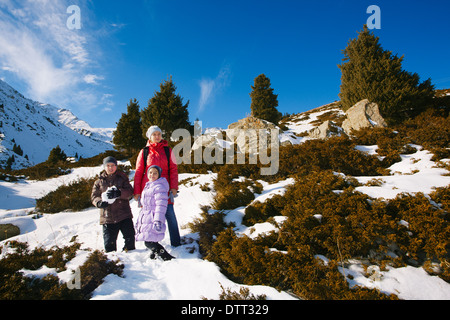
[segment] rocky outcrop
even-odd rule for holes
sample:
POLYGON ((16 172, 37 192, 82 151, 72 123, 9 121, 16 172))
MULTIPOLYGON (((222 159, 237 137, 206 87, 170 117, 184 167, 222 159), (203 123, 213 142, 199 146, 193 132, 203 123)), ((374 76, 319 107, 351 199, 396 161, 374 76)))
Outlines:
POLYGON ((340 133, 342 129, 336 125, 335 125, 333 121, 327 120, 319 126, 314 128, 309 131, 309 137, 312 139, 324 139, 328 138, 332 135, 336 135, 340 133))
POLYGON ((221 129, 217 128, 213 128, 211 129, 207 129, 205 133, 199 137, 196 138, 192 147, 192 151, 202 147, 209 148, 215 148, 224 149, 229 148, 231 144, 224 140, 226 135, 221 129))
POLYGON ((347 117, 343 122, 342 127, 346 134, 351 134, 351 130, 359 130, 364 128, 377 127, 387 127, 387 124, 379 112, 379 108, 377 104, 365 99, 356 104, 345 112, 347 117))
POLYGON ((231 130, 236 129, 240 130, 251 129, 274 129, 278 128, 276 125, 268 121, 257 118, 252 116, 249 116, 229 125, 227 130, 231 130))
POLYGON ((279 128, 274 124, 265 120, 260 119, 252 116, 247 117, 229 125, 227 131, 227 136, 234 140, 240 152, 246 153, 250 152, 251 153, 257 152, 259 146, 260 130, 267 130, 267 145, 270 145, 271 134, 271 130, 279 130, 279 128))

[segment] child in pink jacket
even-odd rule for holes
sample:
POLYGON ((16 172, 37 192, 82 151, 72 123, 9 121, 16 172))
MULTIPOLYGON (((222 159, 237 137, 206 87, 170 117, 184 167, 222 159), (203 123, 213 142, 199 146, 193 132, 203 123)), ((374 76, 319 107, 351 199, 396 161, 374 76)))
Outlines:
POLYGON ((167 181, 163 176, 161 178, 162 170, 159 166, 153 165, 148 168, 147 173, 149 180, 146 184, 141 195, 141 200, 142 208, 136 223, 136 241, 144 241, 147 248, 151 250, 150 258, 154 259, 159 256, 164 260, 170 260, 174 258, 158 242, 164 238, 166 229, 166 215, 169 193, 169 185, 167 181))

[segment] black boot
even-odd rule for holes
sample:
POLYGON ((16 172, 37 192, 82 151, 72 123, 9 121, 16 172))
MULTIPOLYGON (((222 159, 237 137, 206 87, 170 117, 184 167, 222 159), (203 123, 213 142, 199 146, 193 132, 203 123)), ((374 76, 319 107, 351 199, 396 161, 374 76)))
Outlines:
POLYGON ((150 258, 153 259, 157 259, 155 258, 160 257, 165 261, 167 261, 175 258, 166 251, 163 246, 156 242, 145 242, 146 247, 150 249, 151 253, 150 254, 150 258))
POLYGON ((163 248, 159 250, 159 252, 155 253, 159 256, 165 261, 168 261, 173 259, 176 257, 174 257, 167 252, 164 248, 163 248))

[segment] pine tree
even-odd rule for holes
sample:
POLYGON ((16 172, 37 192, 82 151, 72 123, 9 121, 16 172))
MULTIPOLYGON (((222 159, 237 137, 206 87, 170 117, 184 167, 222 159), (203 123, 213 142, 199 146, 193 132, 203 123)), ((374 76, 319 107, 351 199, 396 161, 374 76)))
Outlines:
POLYGON ((59 144, 57 147, 53 148, 50 152, 49 156, 47 160, 48 163, 52 163, 55 164, 61 161, 63 162, 66 161, 67 157, 67 156, 64 152, 60 147, 59 144))
POLYGON ((183 104, 183 100, 180 95, 175 93, 176 89, 171 77, 160 84, 160 92, 155 92, 155 95, 148 101, 148 107, 141 112, 143 134, 145 135, 149 127, 155 125, 159 126, 165 135, 165 139, 169 140, 173 131, 177 129, 191 129, 191 125, 189 122, 189 114, 188 109, 189 101, 185 104, 183 104))
POLYGON ((254 82, 254 86, 251 86, 252 90, 250 96, 252 100, 251 105, 251 113, 254 117, 268 121, 276 124, 281 120, 282 114, 277 110, 278 104, 277 95, 273 93, 274 89, 271 88, 270 79, 263 74, 262 74, 255 78, 254 82))
POLYGON ((435 91, 429 79, 419 84, 419 74, 408 72, 402 69, 403 56, 399 57, 382 48, 378 38, 365 26, 356 39, 350 40, 344 52, 343 62, 339 67, 342 71, 340 98, 345 111, 361 100, 367 99, 378 104, 382 115, 391 125, 407 118, 413 117, 423 111, 431 101, 435 91))
POLYGON ((22 156, 23 156, 23 151, 20 146, 21 145, 17 145, 15 143, 13 147, 13 152, 14 152, 19 155, 22 156))
POLYGON ((140 107, 138 102, 135 98, 134 101, 131 98, 127 108, 127 113, 123 113, 117 124, 116 130, 114 132, 113 142, 115 146, 115 149, 119 150, 125 149, 130 155, 136 152, 142 148, 146 141, 142 135, 141 126, 142 128, 142 123, 140 113, 140 107))
POLYGON ((10 156, 7 160, 6 164, 6 168, 7 170, 11 170, 11 167, 14 162, 15 162, 15 158, 13 154, 12 156, 10 156))

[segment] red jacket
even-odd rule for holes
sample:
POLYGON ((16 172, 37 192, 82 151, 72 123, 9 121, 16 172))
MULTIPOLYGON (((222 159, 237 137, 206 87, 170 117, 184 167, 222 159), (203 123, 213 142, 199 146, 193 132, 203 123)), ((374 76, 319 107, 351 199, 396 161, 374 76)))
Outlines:
MULTIPOLYGON (((149 153, 147 159, 147 165, 145 171, 152 165, 157 165, 162 168, 162 177, 165 177, 169 183, 170 189, 174 189, 178 190, 178 171, 175 156, 170 148, 170 179, 169 174, 168 161, 164 147, 169 145, 166 140, 162 140, 158 143, 151 143, 149 140, 147 143, 147 147, 149 147, 149 153)), ((147 174, 144 171, 144 161, 143 156, 144 150, 142 149, 139 154, 136 163, 136 170, 134 180, 134 195, 141 194, 148 180, 147 174)))

